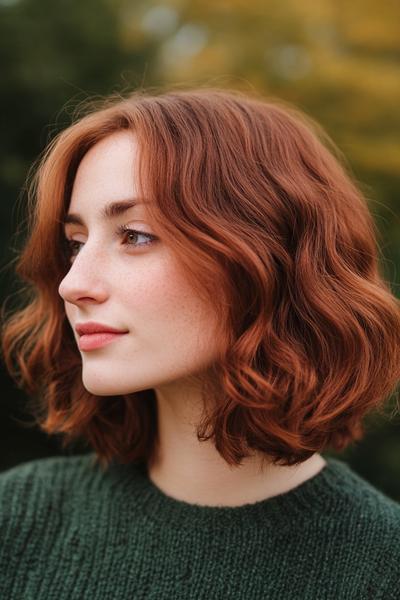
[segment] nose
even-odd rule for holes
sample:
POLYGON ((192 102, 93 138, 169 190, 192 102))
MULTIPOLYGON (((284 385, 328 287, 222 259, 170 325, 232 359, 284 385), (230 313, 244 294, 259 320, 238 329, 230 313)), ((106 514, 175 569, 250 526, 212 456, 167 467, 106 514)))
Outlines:
POLYGON ((99 258, 99 252, 96 253, 95 248, 90 248, 88 243, 85 243, 73 260, 70 268, 60 283, 57 291, 64 301, 74 304, 93 302, 104 302, 107 297, 105 273, 104 265, 99 258))

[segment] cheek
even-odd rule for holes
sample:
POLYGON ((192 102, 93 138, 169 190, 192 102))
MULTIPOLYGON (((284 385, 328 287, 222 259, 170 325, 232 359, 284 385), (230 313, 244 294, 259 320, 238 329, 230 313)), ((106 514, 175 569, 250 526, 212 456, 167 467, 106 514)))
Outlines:
POLYGON ((128 307, 132 317, 132 328, 141 340, 158 355, 168 353, 175 357, 178 353, 180 361, 187 359, 190 363, 197 354, 199 358, 212 353, 213 343, 215 337, 216 317, 213 305, 204 304, 189 284, 180 269, 170 261, 164 261, 149 266, 129 287, 125 284, 123 288, 123 304, 128 307))

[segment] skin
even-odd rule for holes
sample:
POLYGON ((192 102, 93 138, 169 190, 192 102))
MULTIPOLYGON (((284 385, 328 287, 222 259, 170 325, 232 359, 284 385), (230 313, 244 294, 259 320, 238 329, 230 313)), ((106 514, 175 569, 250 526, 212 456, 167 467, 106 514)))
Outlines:
POLYGON ((67 317, 77 341, 76 324, 94 320, 129 332, 104 347, 88 351, 80 351, 82 359, 82 381, 87 391, 102 396, 125 394, 152 388, 157 398, 159 449, 156 459, 149 467, 149 477, 163 492, 174 498, 195 504, 234 506, 259 501, 290 490, 319 472, 327 462, 317 453, 300 465, 292 467, 270 465, 261 473, 258 455, 245 459, 240 467, 230 467, 220 456, 211 442, 199 442, 195 434, 195 424, 199 417, 202 403, 198 379, 207 374, 207 368, 215 360, 216 350, 213 340, 216 322, 213 306, 205 305, 190 286, 179 263, 162 239, 158 238, 149 245, 146 237, 115 233, 117 226, 124 225, 142 232, 153 233, 144 204, 138 204, 112 220, 104 220, 100 215, 101 209, 110 202, 138 197, 135 174, 138 146, 132 133, 119 130, 93 146, 81 161, 75 178, 68 213, 79 213, 84 225, 66 224, 65 237, 76 242, 71 258, 71 267, 59 286, 59 293, 63 300, 67 317))

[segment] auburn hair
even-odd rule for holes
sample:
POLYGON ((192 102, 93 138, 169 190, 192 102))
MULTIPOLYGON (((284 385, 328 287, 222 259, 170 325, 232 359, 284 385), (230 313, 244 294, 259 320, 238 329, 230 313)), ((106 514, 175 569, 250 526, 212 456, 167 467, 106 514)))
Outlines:
POLYGON ((400 380, 400 307, 378 263, 378 232, 364 196, 340 152, 323 128, 303 111, 282 100, 231 90, 201 88, 150 92, 142 90, 86 103, 71 125, 54 137, 33 167, 28 190, 28 236, 17 258, 16 273, 23 280, 24 304, 2 318, 2 349, 7 369, 16 382, 30 394, 35 423, 47 434, 61 434, 63 448, 80 439, 90 446, 101 464, 150 460, 157 443, 156 395, 152 389, 116 396, 94 396, 84 388, 81 376, 81 358, 57 288, 70 267, 64 252, 62 223, 68 208, 74 177, 81 159, 92 146, 115 131, 128 130, 136 137, 140 149, 139 183, 148 202, 150 218, 163 241, 175 251, 197 291, 214 306, 221 327, 216 344, 222 349, 212 368, 212 376, 203 379, 204 411, 196 429, 199 442, 211 439, 220 455, 232 466, 256 451, 276 464, 293 465, 328 447, 339 450, 364 436, 363 417, 372 410, 381 408, 400 380))

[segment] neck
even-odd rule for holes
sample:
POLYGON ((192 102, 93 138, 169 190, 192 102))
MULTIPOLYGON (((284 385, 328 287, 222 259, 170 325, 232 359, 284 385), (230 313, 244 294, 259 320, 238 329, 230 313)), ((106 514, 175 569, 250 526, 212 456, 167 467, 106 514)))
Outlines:
POLYGON ((262 461, 260 454, 255 454, 242 460, 242 464, 238 466, 229 466, 215 448, 211 440, 199 442, 196 435, 196 423, 200 417, 201 407, 200 398, 193 389, 191 394, 175 390, 156 390, 158 429, 158 442, 155 454, 148 466, 148 475, 152 482, 166 494, 176 499, 195 504, 208 505, 238 506, 248 503, 252 503, 287 492, 315 475, 325 466, 326 462, 320 454, 316 453, 299 465, 291 466, 278 466, 267 460, 262 461))

